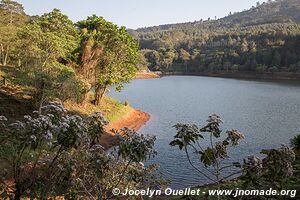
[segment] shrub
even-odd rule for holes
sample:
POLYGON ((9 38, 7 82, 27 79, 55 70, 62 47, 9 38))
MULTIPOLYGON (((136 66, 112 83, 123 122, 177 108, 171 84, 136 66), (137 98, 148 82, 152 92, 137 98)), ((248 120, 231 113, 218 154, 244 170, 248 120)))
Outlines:
POLYGON ((271 188, 276 189, 284 189, 284 185, 286 184, 288 180, 293 174, 293 168, 292 164, 295 160, 295 155, 293 151, 286 145, 282 145, 279 149, 262 150, 261 153, 265 155, 265 159, 261 159, 255 156, 251 156, 245 159, 243 167, 244 171, 244 174, 242 178, 245 182, 244 183, 244 187, 248 189, 250 188, 263 189, 267 189, 271 188))
POLYGON ((291 145, 294 151, 295 149, 296 152, 300 152, 300 134, 297 135, 293 138, 290 140, 291 145))
POLYGON ((127 129, 123 129, 119 137, 121 141, 119 150, 112 154, 105 152, 102 146, 98 145, 97 143, 104 132, 104 127, 107 123, 100 113, 93 113, 92 115, 85 117, 68 113, 62 104, 55 102, 42 107, 40 113, 36 111, 31 115, 25 116, 22 121, 9 122, 6 117, 0 115, 0 159, 1 167, 0 196, 4 198, 8 197, 16 199, 23 197, 27 197, 43 199, 59 196, 63 196, 68 199, 87 198, 111 199, 111 192, 114 187, 118 187, 122 189, 129 186, 133 188, 145 186, 154 187, 153 185, 163 183, 154 173, 158 167, 152 166, 146 168, 140 163, 146 160, 150 156, 155 155, 153 148, 155 137, 139 135, 134 131, 127 129), (147 177, 153 178, 146 181, 147 177), (132 145, 139 148, 134 149, 132 145))
POLYGON ((238 145, 240 140, 244 138, 244 135, 236 130, 230 130, 226 132, 227 136, 225 140, 221 141, 213 141, 221 137, 222 130, 219 128, 222 123, 221 118, 217 115, 214 114, 208 117, 207 123, 208 124, 201 128, 194 124, 178 124, 174 126, 178 133, 174 136, 174 140, 169 144, 172 146, 178 146, 180 150, 184 150, 186 154, 189 163, 200 175, 205 177, 214 183, 218 183, 223 181, 235 175, 243 173, 241 170, 234 170, 240 168, 241 168, 241 164, 237 162, 233 162, 230 164, 222 164, 228 157, 228 147, 234 146, 238 145), (190 151, 194 151, 193 152, 199 159, 200 165, 204 165, 206 170, 204 171, 191 160, 190 151), (209 144, 206 148, 200 144, 200 140, 205 140, 203 139, 208 138, 207 144, 209 144), (222 172, 230 167, 235 172, 228 174, 222 174, 222 172))

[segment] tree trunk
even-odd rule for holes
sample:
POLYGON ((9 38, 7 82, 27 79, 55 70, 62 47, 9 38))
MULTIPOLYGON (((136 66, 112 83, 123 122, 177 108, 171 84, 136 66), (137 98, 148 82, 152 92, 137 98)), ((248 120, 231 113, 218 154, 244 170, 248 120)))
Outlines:
POLYGON ((37 83, 39 85, 36 85, 37 89, 37 91, 34 97, 35 106, 39 109, 38 110, 39 114, 41 114, 42 109, 41 109, 45 100, 44 87, 45 89, 45 83, 42 79, 42 81, 37 83))
POLYGON ((6 49, 6 54, 2 56, 4 56, 3 61, 3 66, 6 66, 7 65, 7 61, 9 52, 9 48, 8 45, 6 49))
POLYGON ((18 62, 18 67, 21 67, 22 63, 21 65, 21 59, 19 57, 18 62))
POLYGON ((185 63, 185 69, 187 75, 188 72, 188 68, 187 61, 183 62, 185 63))
POLYGON ((4 49, 3 44, 0 44, 0 62, 3 66, 4 54, 4 49))
POLYGON ((21 188, 19 184, 16 184, 16 189, 14 193, 14 200, 20 200, 22 195, 21 188))
POLYGON ((38 106, 38 111, 40 115, 42 112, 43 100, 44 102, 43 95, 44 97, 43 93, 42 96, 38 103, 39 103, 38 106))
POLYGON ((7 84, 6 77, 5 76, 1 76, 3 77, 3 85, 6 86, 7 84))
POLYGON ((13 21, 13 12, 11 10, 10 15, 10 24, 12 27, 13 21))
POLYGON ((107 86, 105 84, 104 86, 98 85, 100 86, 96 86, 95 93, 95 97, 94 104, 96 105, 100 105, 102 98, 103 98, 106 91, 107 86))

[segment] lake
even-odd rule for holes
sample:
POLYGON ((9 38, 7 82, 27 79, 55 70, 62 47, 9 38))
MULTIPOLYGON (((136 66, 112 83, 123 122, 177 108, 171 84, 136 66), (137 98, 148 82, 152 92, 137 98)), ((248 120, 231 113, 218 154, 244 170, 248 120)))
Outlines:
POLYGON ((190 166, 184 153, 177 148, 168 146, 176 132, 172 126, 179 122, 184 123, 194 123, 200 126, 205 124, 206 119, 209 115, 214 113, 220 115, 225 123, 222 126, 224 132, 228 129, 237 129, 245 134, 245 138, 238 147, 230 150, 230 159, 242 161, 246 157, 253 154, 258 155, 261 149, 276 148, 283 144, 289 144, 289 140, 298 133, 300 133, 300 82, 243 80, 192 76, 169 76, 158 79, 135 80, 125 86, 124 90, 120 93, 111 91, 109 95, 123 102, 127 99, 131 106, 151 114, 151 120, 138 132, 148 134, 153 134, 157 136, 156 147, 158 154, 151 162, 156 162, 160 164, 162 172, 165 178, 171 180, 171 187, 176 188, 181 188, 199 185, 208 183, 210 182, 201 176, 190 166))

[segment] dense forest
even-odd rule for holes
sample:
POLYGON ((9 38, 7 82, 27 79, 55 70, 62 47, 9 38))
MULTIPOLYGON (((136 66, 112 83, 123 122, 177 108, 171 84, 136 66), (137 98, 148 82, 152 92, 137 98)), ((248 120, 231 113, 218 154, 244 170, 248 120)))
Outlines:
POLYGON ((193 22, 185 23, 164 25, 138 29, 129 31, 140 41, 140 51, 145 57, 148 65, 151 70, 187 72, 215 72, 219 71, 232 72, 242 71, 247 72, 251 71, 260 73, 267 72, 300 72, 300 0, 282 0, 270 1, 262 3, 258 2, 256 6, 238 13, 231 13, 226 17, 220 19, 210 18, 193 22))
POLYGON ((0 81, 5 85, 9 83, 18 85, 32 95, 36 105, 40 105, 52 98, 59 98, 64 101, 71 100, 78 102, 85 102, 90 91, 95 91, 93 103, 99 105, 108 87, 114 85, 118 90, 122 88, 122 84, 127 82, 134 77, 139 65, 138 42, 127 32, 125 27, 119 27, 101 17, 94 15, 87 17, 87 19, 74 23, 65 15, 57 9, 39 16, 29 16, 25 13, 22 5, 17 2, 8 0, 2 0, 0 5, 0 81))

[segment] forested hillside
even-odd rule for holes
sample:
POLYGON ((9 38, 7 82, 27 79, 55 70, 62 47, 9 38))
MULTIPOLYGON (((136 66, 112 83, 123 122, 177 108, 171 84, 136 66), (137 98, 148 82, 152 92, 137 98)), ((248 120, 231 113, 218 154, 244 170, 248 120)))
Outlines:
POLYGON ((165 25, 146 28, 141 28, 130 32, 140 40, 140 51, 144 54, 150 70, 189 72, 213 72, 218 71, 235 72, 239 71, 268 72, 300 72, 300 0, 277 0, 264 3, 259 3, 248 10, 237 13, 231 13, 226 17, 219 19, 210 19, 186 23, 165 25))

